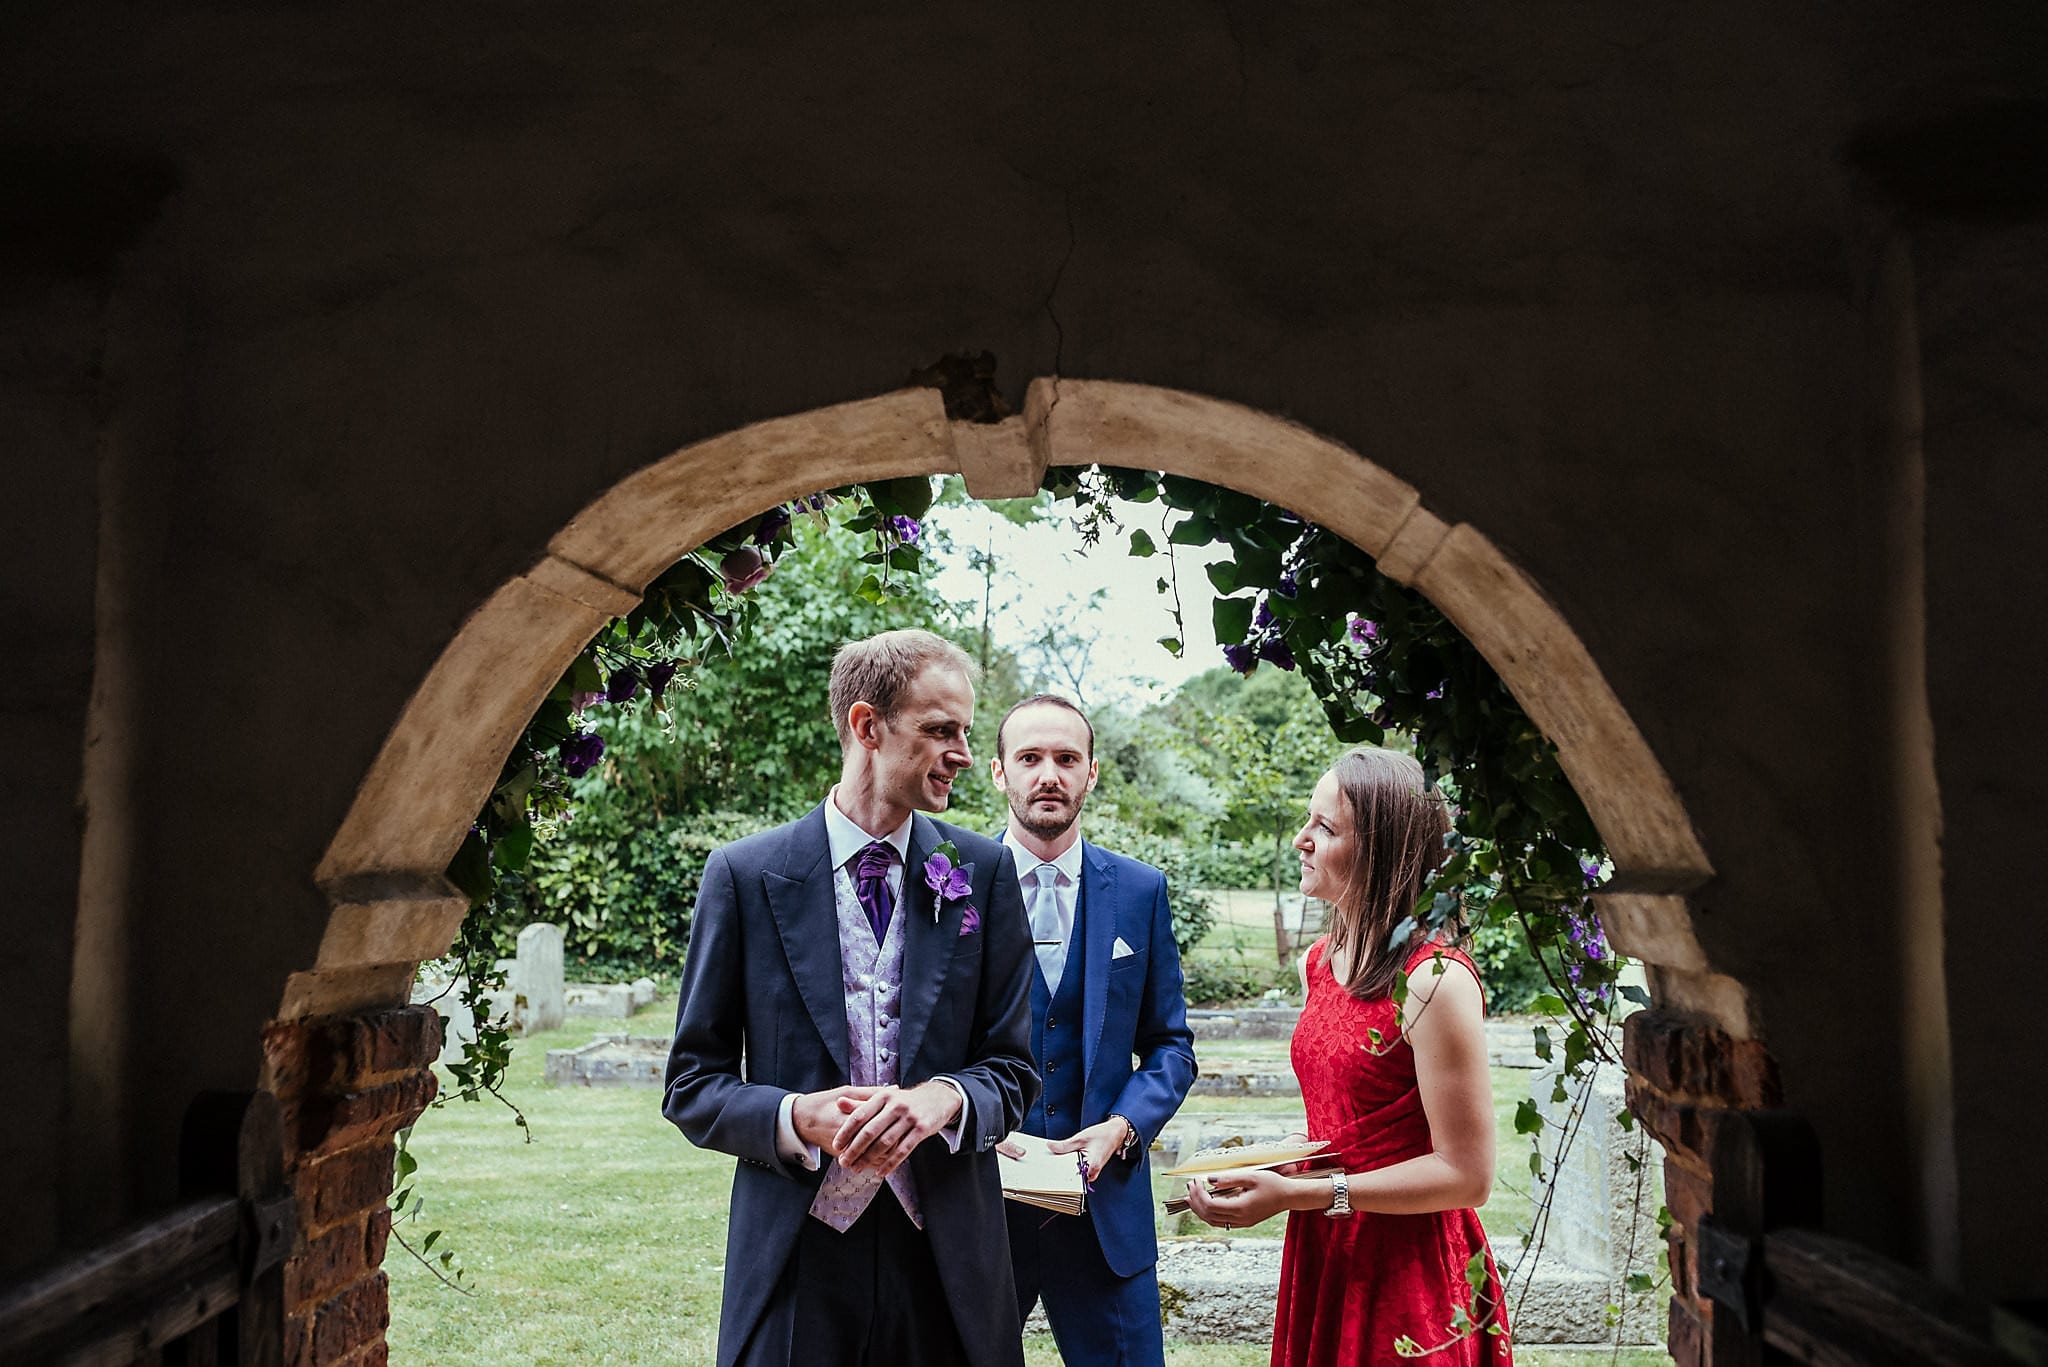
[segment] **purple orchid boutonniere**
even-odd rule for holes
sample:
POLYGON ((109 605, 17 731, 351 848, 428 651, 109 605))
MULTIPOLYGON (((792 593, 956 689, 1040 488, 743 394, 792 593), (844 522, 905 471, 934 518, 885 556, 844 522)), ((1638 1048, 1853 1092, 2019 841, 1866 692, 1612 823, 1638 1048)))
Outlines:
MULTIPOLYGON (((957 865, 959 853, 951 841, 941 842, 924 866, 925 883, 936 893, 933 914, 935 925, 947 904, 967 898, 971 892, 973 865, 957 865)), ((979 929, 979 915, 977 909, 970 905, 964 911, 959 934, 965 935, 979 929)))

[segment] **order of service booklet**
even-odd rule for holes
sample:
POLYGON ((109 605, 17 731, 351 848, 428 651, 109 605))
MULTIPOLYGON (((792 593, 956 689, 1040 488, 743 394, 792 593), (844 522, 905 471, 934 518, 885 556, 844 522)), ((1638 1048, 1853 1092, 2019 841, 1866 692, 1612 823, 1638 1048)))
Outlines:
MULTIPOLYGON (((1170 1178, 1200 1175, 1206 1183, 1208 1174, 1234 1170, 1274 1168, 1296 1163, 1314 1166, 1335 1161, 1336 1156, 1324 1153, 1330 1141, 1279 1141, 1244 1144, 1236 1143, 1199 1151, 1162 1175, 1170 1178)), ((1189 1208, 1185 1195, 1175 1195, 1165 1199, 1163 1205, 1167 1215, 1179 1215, 1189 1208)))
POLYGON ((999 1153, 999 1167, 1004 1197, 1062 1214, 1077 1214, 1086 1208, 1086 1185, 1080 1166, 1081 1155, 1076 1153, 1051 1153, 1046 1139, 1020 1132, 1011 1132, 1004 1142, 1023 1149, 1024 1157, 1015 1158, 999 1153))

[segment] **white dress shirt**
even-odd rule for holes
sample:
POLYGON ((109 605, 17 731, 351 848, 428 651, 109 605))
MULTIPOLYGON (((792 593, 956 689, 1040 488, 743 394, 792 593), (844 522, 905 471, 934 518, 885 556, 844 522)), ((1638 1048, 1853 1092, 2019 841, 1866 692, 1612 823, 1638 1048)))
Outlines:
MULTIPOLYGON (((1054 891, 1060 930, 1060 961, 1064 961, 1070 949, 1077 911, 1079 886, 1082 870, 1083 841, 1077 836, 1068 848, 1051 861, 1045 861, 1019 843, 1013 830, 1005 829, 1002 842, 1012 850, 1028 910, 1033 883, 1040 877, 1038 870, 1049 865, 1057 874, 1054 891)), ((1047 985, 1056 990, 1056 982, 1047 985)))

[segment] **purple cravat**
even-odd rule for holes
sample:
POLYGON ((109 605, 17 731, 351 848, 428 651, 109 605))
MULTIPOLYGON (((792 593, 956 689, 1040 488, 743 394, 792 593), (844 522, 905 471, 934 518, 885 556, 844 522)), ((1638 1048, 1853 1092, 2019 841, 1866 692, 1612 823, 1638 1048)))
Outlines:
POLYGON ((874 841, 861 850, 852 863, 856 896, 868 919, 878 944, 885 936, 894 907, 894 901, 888 885, 888 872, 897 855, 892 845, 883 841, 874 841))

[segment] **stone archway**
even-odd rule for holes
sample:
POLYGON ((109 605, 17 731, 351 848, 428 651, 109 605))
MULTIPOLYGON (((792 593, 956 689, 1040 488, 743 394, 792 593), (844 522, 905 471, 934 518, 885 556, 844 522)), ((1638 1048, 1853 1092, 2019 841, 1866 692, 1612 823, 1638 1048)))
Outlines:
MULTIPOLYGON (((1279 418, 1199 395, 1130 383, 1040 378, 1029 386, 1023 414, 993 425, 949 421, 937 390, 912 389, 749 426, 682 449, 620 482, 562 528, 536 565, 502 585, 462 626, 401 712, 314 875, 332 908, 315 963, 290 978, 267 1038, 267 1083, 285 1103, 304 1222, 287 1289, 298 1343, 331 1349, 377 1342, 384 1322, 382 1203, 389 1190, 389 1136, 432 1098, 433 1013, 405 1006, 416 964, 447 951, 467 906, 443 874, 524 724, 592 633, 634 606, 647 583, 708 537, 789 498, 847 482, 959 472, 977 498, 1028 496, 1049 465, 1105 464, 1160 469, 1238 490, 1309 515, 1375 557, 1384 573, 1426 594, 1477 646, 1550 739, 1607 844, 1617 871, 1598 901, 1612 943, 1648 966, 1657 1010, 1634 1017, 1629 1034, 1631 1102, 1667 1147, 1670 1202, 1681 1232, 1709 1202, 1702 1117, 1716 1107, 1769 1105, 1777 1086, 1742 987, 1710 966, 1693 931, 1690 899, 1714 870, 1671 781, 1571 626, 1536 586, 1480 530, 1431 513, 1418 491, 1347 448, 1279 418)), ((1674 1247, 1673 1345, 1704 1327, 1682 1241, 1674 1247)))

